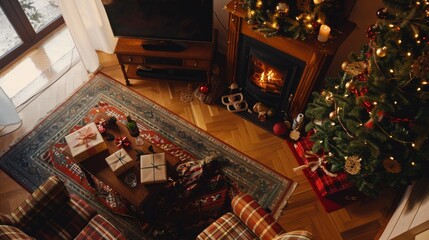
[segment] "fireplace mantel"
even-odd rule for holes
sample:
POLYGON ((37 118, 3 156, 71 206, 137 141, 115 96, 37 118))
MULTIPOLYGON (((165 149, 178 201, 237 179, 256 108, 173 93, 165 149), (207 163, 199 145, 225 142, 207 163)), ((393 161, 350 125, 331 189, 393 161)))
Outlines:
POLYGON ((246 14, 245 9, 241 8, 241 4, 239 0, 233 0, 224 7, 229 13, 229 24, 227 48, 227 77, 229 83, 237 82, 237 76, 240 35, 243 34, 279 50, 289 55, 301 60, 306 64, 301 78, 298 84, 296 91, 289 96, 289 104, 288 117, 294 118, 305 109, 309 97, 311 92, 320 88, 325 74, 337 50, 351 32, 355 28, 355 24, 346 20, 343 25, 334 28, 335 36, 324 43, 319 42, 315 37, 309 37, 304 41, 292 39, 280 36, 276 36, 268 38, 257 32, 252 30, 252 26, 247 23, 245 19, 246 14))

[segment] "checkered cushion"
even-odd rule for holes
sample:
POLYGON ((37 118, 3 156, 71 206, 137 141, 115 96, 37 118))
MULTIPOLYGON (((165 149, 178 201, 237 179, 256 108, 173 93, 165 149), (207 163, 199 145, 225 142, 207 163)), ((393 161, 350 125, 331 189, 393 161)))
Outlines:
POLYGON ((237 239, 256 240, 259 238, 236 216, 230 212, 225 214, 214 222, 201 233, 197 237, 198 240, 233 240, 237 239))
POLYGON ((37 230, 37 231, 33 236, 39 239, 71 239, 78 235, 85 227, 92 218, 96 215, 96 211, 86 202, 75 195, 70 195, 70 201, 65 202, 63 208, 59 210, 57 215, 50 219, 45 221, 45 225, 37 230))
POLYGON ((91 239, 92 236, 95 239, 124 239, 123 235, 106 220, 99 215, 87 202, 73 194, 69 194, 63 183, 58 177, 52 176, 43 184, 13 212, 10 217, 4 216, 0 216, 0 221, 5 222, 13 222, 14 226, 29 235, 37 239, 73 239, 79 235, 83 239, 91 239))
POLYGON ((13 239, 14 240, 29 240, 34 239, 21 230, 15 227, 6 225, 0 225, 0 239, 5 240, 13 239))
POLYGON ((76 240, 92 240, 90 239, 98 240, 102 239, 121 240, 125 240, 126 238, 112 225, 104 218, 100 215, 96 215, 80 233, 75 239, 76 240))
POLYGON ((0 225, 9 225, 14 226, 16 223, 14 219, 11 215, 8 215, 0 213, 0 225))
POLYGON ((274 240, 312 240, 313 238, 312 234, 310 232, 303 230, 295 230, 297 231, 293 231, 282 234, 273 239, 274 240))
POLYGON ((69 195, 63 183, 56 177, 50 177, 46 182, 33 192, 31 196, 26 199, 17 209, 13 211, 11 215, 17 223, 17 227, 21 229, 32 236, 36 235, 39 229, 43 228, 47 221, 48 221, 58 214, 58 210, 63 208, 65 202, 69 200, 69 195))
POLYGON ((271 240, 278 235, 284 233, 284 229, 278 224, 274 218, 261 207, 259 203, 254 200, 250 195, 246 194, 239 194, 233 198, 231 205, 234 213, 237 216, 262 240, 271 240))

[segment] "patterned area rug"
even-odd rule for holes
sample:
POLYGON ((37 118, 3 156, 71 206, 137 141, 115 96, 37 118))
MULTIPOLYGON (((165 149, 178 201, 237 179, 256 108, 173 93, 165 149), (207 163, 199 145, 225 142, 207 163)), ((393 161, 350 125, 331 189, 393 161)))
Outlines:
POLYGON ((70 159, 64 156, 61 151, 65 144, 64 136, 68 134, 77 127, 83 126, 92 121, 97 113, 101 112, 117 117, 118 121, 125 122, 125 114, 130 114, 136 118, 145 140, 184 161, 202 159, 207 156, 216 155, 229 163, 221 169, 226 178, 236 186, 237 191, 249 193, 260 202, 263 207, 271 211, 276 218, 280 216, 297 184, 253 160, 174 114, 103 74, 99 73, 78 90, 75 94, 55 110, 0 159, 0 167, 31 192, 51 175, 58 175, 64 180, 70 191, 79 195, 88 201, 103 215, 111 221, 131 239, 144 239, 143 222, 136 215, 136 209, 129 205, 125 200, 106 185, 96 180, 99 189, 92 189, 79 167, 70 159))

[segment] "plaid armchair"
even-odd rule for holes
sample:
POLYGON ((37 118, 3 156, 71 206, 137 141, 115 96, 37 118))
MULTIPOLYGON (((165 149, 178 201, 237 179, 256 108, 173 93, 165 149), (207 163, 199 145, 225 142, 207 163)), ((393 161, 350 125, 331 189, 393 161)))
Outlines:
POLYGON ((69 194, 62 181, 57 176, 52 176, 36 190, 16 209, 10 215, 0 214, 0 239, 126 239, 113 225, 100 215, 87 203, 74 194, 69 194))
POLYGON ((303 230, 287 232, 280 226, 272 216, 268 213, 248 194, 239 194, 233 198, 231 203, 232 211, 225 214, 209 226, 201 233, 197 237, 198 240, 221 240, 238 239, 255 240, 259 239, 266 240, 311 240, 312 236, 311 233, 303 230))

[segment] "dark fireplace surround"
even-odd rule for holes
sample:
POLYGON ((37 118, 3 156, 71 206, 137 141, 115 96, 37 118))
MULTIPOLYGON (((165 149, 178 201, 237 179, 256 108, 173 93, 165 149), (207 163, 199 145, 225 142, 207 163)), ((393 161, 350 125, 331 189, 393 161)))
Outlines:
POLYGON ((256 103, 261 103, 274 111, 264 120, 258 119, 258 113, 247 111, 241 112, 240 115, 268 130, 271 131, 274 123, 286 120, 293 94, 296 90, 304 68, 305 68, 305 62, 278 50, 272 47, 243 34, 240 39, 240 44, 238 61, 240 64, 237 70, 237 82, 251 110, 256 103), (272 81, 267 77, 268 71, 272 71, 277 77, 272 81), (256 82, 263 82, 258 85, 256 82))

